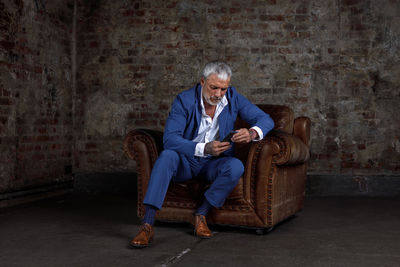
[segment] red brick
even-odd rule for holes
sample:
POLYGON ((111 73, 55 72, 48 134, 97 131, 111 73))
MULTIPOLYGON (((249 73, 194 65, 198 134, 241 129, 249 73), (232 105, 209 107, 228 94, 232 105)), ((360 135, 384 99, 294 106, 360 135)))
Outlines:
POLYGON ((287 83, 286 81, 286 86, 290 88, 309 88, 310 86, 310 84, 308 83, 304 83, 296 81, 288 81, 287 83))
POLYGON ((348 153, 342 152, 341 157, 342 160, 353 160, 353 155, 352 153, 348 153))
POLYGON ((357 15, 361 14, 365 12, 363 8, 361 7, 362 8, 358 7, 351 7, 350 9, 350 13, 353 15, 357 15))
POLYGON ((349 6, 358 4, 364 1, 362 0, 342 0, 342 4, 345 5, 349 6))
POLYGON ((356 149, 356 145, 351 143, 342 143, 341 146, 343 150, 347 151, 351 150, 355 150, 356 149))
POLYGON ((164 103, 160 103, 159 106, 160 107, 157 109, 162 110, 164 111, 169 110, 170 106, 169 104, 164 103))
POLYGON ((140 68, 141 71, 151 71, 151 67, 152 69, 151 65, 142 65, 140 68))
POLYGON ((11 105, 13 104, 11 100, 12 99, 6 98, 0 98, 0 105, 11 105))
POLYGON ((1 41, 0 42, 0 46, 6 50, 10 51, 11 50, 14 48, 15 44, 14 42, 6 41, 7 40, 3 40, 1 41))
POLYGON ((233 14, 240 13, 242 9, 240 8, 230 8, 229 10, 231 14, 233 14))
POLYGON ((282 54, 291 54, 292 52, 290 48, 284 48, 280 47, 282 48, 278 48, 278 52, 282 54))
POLYGON ((140 118, 140 114, 136 112, 130 112, 130 114, 129 112, 127 116, 128 118, 129 119, 135 119, 140 118))
POLYGON ((178 32, 180 30, 181 26, 178 25, 170 26, 169 25, 162 28, 166 31, 173 32, 178 32))
POLYGON ((276 48, 274 47, 265 47, 261 48, 262 55, 263 54, 269 54, 274 53, 276 52, 276 48))
POLYGON ((96 149, 97 147, 98 146, 94 143, 87 143, 85 147, 87 148, 85 149, 96 149))
POLYGON ((21 140, 21 142, 25 143, 29 143, 37 141, 36 140, 36 138, 32 136, 23 136, 21 140))
MULTIPOLYGON (((361 23, 354 23, 350 25, 351 29, 351 30, 356 31, 364 31, 368 29, 368 26, 361 23)), ((366 51, 368 51, 367 49, 366 51)))
POLYGON ((52 150, 60 150, 62 146, 60 145, 62 144, 52 144, 51 147, 52 150))
POLYGON ((129 20, 129 24, 137 25, 141 25, 146 24, 146 20, 142 18, 132 18, 129 20))
POLYGON ((179 48, 180 46, 180 42, 175 42, 177 43, 169 43, 164 45, 165 48, 168 49, 172 49, 179 48))
POLYGON ((180 17, 179 20, 179 24, 184 24, 188 23, 190 19, 187 17, 180 17))
POLYGON ((149 127, 154 128, 157 126, 157 121, 155 120, 136 120, 135 123, 136 125, 141 126, 145 126, 149 127))
POLYGON ((37 132, 42 134, 47 133, 47 128, 45 128, 41 127, 43 128, 39 128, 38 127, 37 132))
POLYGON ((216 26, 217 29, 221 30, 225 30, 229 29, 230 25, 230 23, 217 23, 216 26))
POLYGON ((177 2, 178 1, 173 1, 169 0, 166 6, 166 8, 168 8, 172 9, 176 8, 177 2))
POLYGON ((295 100, 296 103, 307 103, 309 100, 309 98, 307 97, 297 97, 295 100))
POLYGON ((162 24, 164 24, 164 23, 163 19, 159 18, 155 18, 154 20, 154 24, 158 25, 157 24, 159 25, 162 24))
POLYGON ((63 151, 61 154, 62 157, 69 158, 71 157, 71 152, 67 151, 63 151))
POLYGON ((44 136, 37 136, 36 141, 41 142, 46 142, 50 141, 51 137, 50 139, 50 136, 42 135, 44 136))
POLYGON ((154 55, 158 56, 163 55, 164 55, 165 51, 166 50, 156 50, 155 52, 154 50, 154 55))
POLYGON ((140 69, 140 67, 136 65, 132 65, 128 66, 129 73, 130 72, 138 72, 140 69))
POLYGON ((261 21, 284 21, 284 16, 282 15, 261 15, 260 18, 261 21))
POLYGON ((3 89, 0 90, 1 91, 1 95, 6 97, 10 96, 10 92, 3 88, 3 89))
POLYGON ((20 153, 25 152, 25 145, 23 144, 18 144, 18 152, 22 152, 20 153))
POLYGON ((41 161, 45 159, 45 155, 43 154, 35 154, 32 156, 32 160, 35 161, 41 161))
POLYGON ((132 64, 133 62, 133 58, 120 58, 119 61, 120 59, 120 64, 132 64))
POLYGON ((138 78, 141 79, 139 78, 144 78, 148 75, 144 73, 134 73, 133 77, 136 79, 138 78))
POLYGON ((364 119, 374 119, 376 118, 376 114, 375 111, 366 111, 362 113, 364 119))
POLYGON ((230 28, 232 30, 241 30, 243 27, 244 26, 240 23, 231 23, 230 28))
POLYGON ((298 35, 300 38, 310 38, 311 37, 311 33, 309 32, 299 32, 298 35))
POLYGON ((188 48, 186 47, 194 48, 198 47, 198 45, 197 41, 193 40, 194 41, 185 41, 184 43, 184 47, 188 48))
POLYGON ((245 9, 246 13, 251 14, 255 13, 255 8, 247 8, 245 9))
POLYGON ((135 12, 134 10, 126 10, 122 12, 122 16, 133 16, 135 12))
POLYGON ((145 16, 146 12, 145 10, 138 10, 136 13, 137 16, 141 17, 145 16))

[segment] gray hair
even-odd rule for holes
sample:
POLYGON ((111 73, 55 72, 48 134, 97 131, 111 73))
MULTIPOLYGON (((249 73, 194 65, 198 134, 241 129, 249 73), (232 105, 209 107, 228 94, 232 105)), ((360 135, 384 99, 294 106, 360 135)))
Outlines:
POLYGON ((203 75, 204 80, 207 80, 208 76, 212 74, 216 74, 219 79, 226 80, 232 76, 232 71, 230 67, 230 66, 223 62, 218 61, 214 61, 206 64, 202 72, 202 77, 203 75))

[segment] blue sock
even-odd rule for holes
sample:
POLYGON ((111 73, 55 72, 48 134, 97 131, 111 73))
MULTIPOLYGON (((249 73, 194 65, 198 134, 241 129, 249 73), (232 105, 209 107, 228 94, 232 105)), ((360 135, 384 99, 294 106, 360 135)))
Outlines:
POLYGON ((211 208, 214 207, 207 201, 206 197, 200 207, 196 210, 195 214, 198 215, 198 214, 206 216, 211 208))
POLYGON ((157 210, 154 206, 148 205, 144 205, 145 207, 145 212, 142 224, 146 223, 150 224, 152 226, 154 225, 155 219, 155 214, 157 210))

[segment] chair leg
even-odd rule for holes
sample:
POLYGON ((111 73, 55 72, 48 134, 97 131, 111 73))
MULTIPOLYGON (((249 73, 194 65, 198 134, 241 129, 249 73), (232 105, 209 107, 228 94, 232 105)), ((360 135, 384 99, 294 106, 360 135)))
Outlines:
POLYGON ((256 234, 258 235, 262 235, 270 233, 274 228, 274 226, 267 228, 257 228, 256 230, 256 234))
POLYGON ((264 228, 258 228, 260 229, 256 229, 256 234, 259 235, 264 235, 264 228))

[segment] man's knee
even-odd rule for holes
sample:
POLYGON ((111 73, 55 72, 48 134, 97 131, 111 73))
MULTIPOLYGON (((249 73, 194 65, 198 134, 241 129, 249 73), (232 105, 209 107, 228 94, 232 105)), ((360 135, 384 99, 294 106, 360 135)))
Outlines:
POLYGON ((244 171, 244 166, 242 162, 239 159, 235 158, 232 157, 226 162, 224 167, 225 171, 229 173, 230 178, 234 181, 238 181, 244 171))
POLYGON ((171 164, 175 166, 176 165, 179 163, 179 156, 177 152, 173 150, 170 150, 166 149, 168 150, 163 150, 160 154, 158 158, 158 160, 162 161, 162 162, 171 164))

